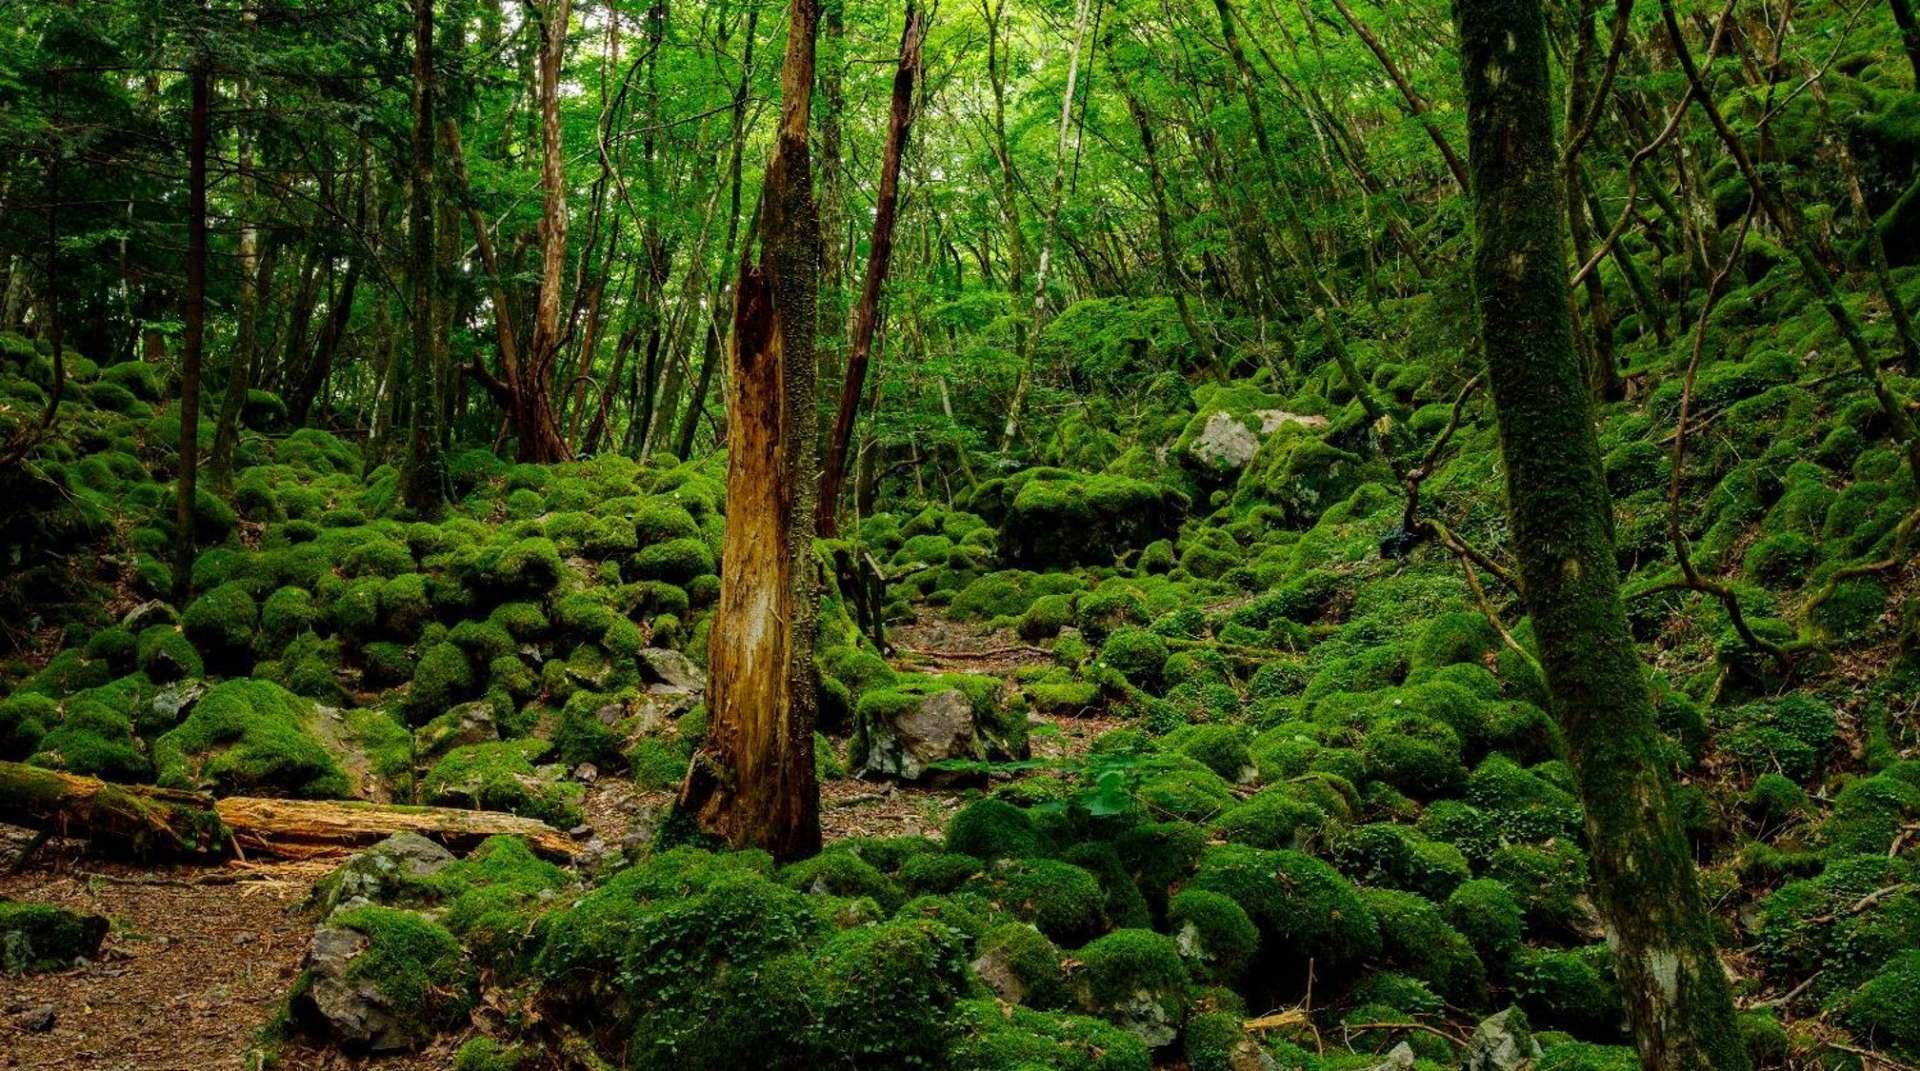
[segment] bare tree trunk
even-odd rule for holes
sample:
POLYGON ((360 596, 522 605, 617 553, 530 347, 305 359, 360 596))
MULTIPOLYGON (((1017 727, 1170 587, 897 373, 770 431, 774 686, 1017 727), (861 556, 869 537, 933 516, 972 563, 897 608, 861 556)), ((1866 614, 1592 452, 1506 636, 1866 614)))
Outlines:
MULTIPOLYGON (((254 143, 243 128, 238 135, 240 210, 243 216, 238 240, 239 304, 236 342, 227 362, 227 375, 209 458, 209 478, 216 493, 226 494, 231 486, 232 455, 237 437, 238 421, 251 381, 251 371, 257 350, 260 289, 272 266, 272 257, 259 257, 254 198, 254 143)), ((235 97, 243 108, 252 102, 247 81, 243 78, 237 82, 235 97)), ((251 28, 255 23, 255 15, 249 10, 242 19, 251 28)))
POLYGON ((820 0, 791 0, 787 50, 782 73, 782 113, 777 142, 763 182, 760 262, 741 264, 736 290, 729 384, 727 522, 718 602, 711 630, 708 697, 711 725, 678 796, 678 811, 705 832, 736 846, 757 845, 783 860, 811 855, 821 845, 813 739, 817 703, 813 648, 817 611, 817 565, 812 551, 815 448, 815 327, 821 250, 809 164, 809 122, 820 0))
MULTIPOLYGON (((180 398, 180 434, 176 480, 176 529, 173 595, 176 605, 184 606, 191 589, 191 569, 195 552, 195 507, 199 454, 198 432, 200 383, 204 344, 207 249, 207 160, 209 151, 212 80, 211 56, 204 41, 198 41, 191 81, 191 109, 189 147, 188 241, 180 398)), ((209 0, 200 0, 200 19, 207 18, 209 0)))
POLYGON ((1091 0, 1078 0, 1074 36, 1058 129, 1054 175, 1045 214, 1027 332, 1021 342, 1022 360, 1000 445, 1002 453, 1010 450, 1017 435, 1025 404, 1033 380, 1037 337, 1043 327, 1046 307, 1046 289, 1064 190, 1069 148, 1068 141, 1081 55, 1087 33, 1091 0))
POLYGON ((542 268, 527 366, 515 393, 520 415, 514 420, 523 462, 550 462, 570 459, 571 454, 557 424, 552 399, 552 376, 563 341, 562 315, 568 222, 562 134, 558 111, 560 71, 563 63, 572 0, 545 0, 538 12, 539 47, 538 64, 539 102, 542 152, 541 173, 543 208, 539 228, 542 268))
POLYGON ((837 530, 837 506, 845 484, 847 455, 873 344, 880 299, 890 263, 898 204, 901 163, 912 120, 914 84, 919 72, 926 22, 914 0, 907 0, 906 16, 892 92, 887 134, 863 291, 853 314, 846 368, 841 382, 837 412, 821 474, 816 523, 820 535, 831 538, 837 530))
POLYGON ((440 325, 435 238, 434 96, 433 39, 433 0, 413 0, 414 31, 413 92, 409 228, 409 264, 412 288, 410 396, 409 447, 401 486, 403 502, 417 517, 437 517, 444 503, 444 474, 437 426, 440 400, 436 338, 440 325))
POLYGON ((1650 695, 1621 602, 1606 488, 1589 396, 1574 349, 1550 101, 1550 73, 1540 0, 1455 0, 1465 88, 1475 217, 1475 299, 1505 460, 1509 524, 1554 714, 1563 728, 1585 819, 1601 911, 1642 1066, 1649 1071, 1743 1071, 1751 1064, 1735 1024, 1732 1002, 1668 780, 1650 695))

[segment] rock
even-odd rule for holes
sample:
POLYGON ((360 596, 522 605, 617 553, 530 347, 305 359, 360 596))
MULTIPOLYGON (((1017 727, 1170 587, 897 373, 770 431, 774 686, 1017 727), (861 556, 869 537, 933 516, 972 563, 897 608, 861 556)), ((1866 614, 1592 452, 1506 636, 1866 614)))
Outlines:
POLYGON ((353 961, 368 947, 368 938, 357 931, 342 927, 322 925, 315 931, 305 965, 312 981, 306 995, 340 1044, 377 1051, 393 1051, 409 1047, 405 1029, 372 979, 351 977, 353 961))
POLYGON ((1541 1048, 1533 1038, 1525 1014, 1516 1007, 1510 1007, 1482 1021, 1477 1027, 1468 1045, 1462 1066, 1463 1071, 1530 1071, 1542 1054, 1541 1048))
POLYGON ((1416 1056, 1408 1043, 1402 1041, 1387 1053, 1385 1060, 1367 1067, 1366 1071, 1412 1071, 1416 1065, 1416 1056))
POLYGON ((649 691, 658 694, 692 694, 704 690, 705 674, 686 656, 669 648, 642 648, 636 655, 639 672, 649 691))
POLYGON ((1001 1000, 1010 1004, 1022 1004, 1027 994, 1027 987, 1014 964, 1015 950, 1010 944, 1000 944, 989 949, 971 963, 971 968, 975 976, 1001 1000))
POLYGON ((427 759, 437 758, 458 747, 500 740, 492 704, 484 699, 455 705, 419 729, 415 735, 415 746, 420 757, 427 759))
POLYGON ((596 874, 617 869, 624 864, 624 853, 621 848, 610 844, 598 837, 592 837, 574 857, 573 864, 578 871, 585 874, 596 874))
POLYGON ((171 726, 183 719, 209 688, 204 681, 195 679, 184 679, 162 687, 156 694, 151 703, 151 708, 164 724, 171 726))
POLYGON ((588 762, 584 762, 577 765, 571 772, 572 779, 584 783, 590 784, 598 780, 599 772, 595 764, 588 762))
POLYGON ((421 883, 455 860, 453 854, 441 845, 415 832, 398 833, 351 857, 315 887, 315 897, 325 911, 372 904, 388 905, 427 898, 421 883))
POLYGON ((892 709, 874 710, 866 725, 867 751, 858 775, 884 777, 913 782, 926 778, 933 763, 949 760, 983 760, 984 748, 976 727, 974 710, 968 698, 957 689, 949 689, 892 709))
POLYGON ((121 626, 136 634, 153 625, 166 624, 170 625, 179 623, 179 614, 171 605, 163 601, 156 600, 143 603, 135 607, 124 616, 121 622, 121 626))
POLYGON ((1323 430, 1329 425, 1328 419, 1324 416, 1299 414, 1278 410, 1261 410, 1253 414, 1261 419, 1260 435, 1264 437, 1288 424, 1297 424, 1311 430, 1323 430))
POLYGON ((21 1030, 31 1033, 45 1033, 51 1031, 57 1020, 57 1013, 55 1007, 49 1003, 32 1007, 16 1016, 14 1021, 21 1030))
POLYGON ((1116 1000, 1098 1011, 1100 1015, 1116 1026, 1136 1036, 1150 1049, 1157 1049, 1168 1045, 1177 1037, 1180 1024, 1170 1016, 1163 995, 1143 988, 1116 1000))
POLYGON ((1226 411, 1217 411, 1209 415, 1201 433, 1189 444, 1189 451, 1196 459, 1216 468, 1235 470, 1243 469, 1253 458, 1258 450, 1258 438, 1242 421, 1226 411))
POLYGON ((620 849, 628 860, 639 860, 647 855, 658 831, 661 819, 666 809, 664 805, 638 804, 630 817, 628 827, 620 842, 620 849))

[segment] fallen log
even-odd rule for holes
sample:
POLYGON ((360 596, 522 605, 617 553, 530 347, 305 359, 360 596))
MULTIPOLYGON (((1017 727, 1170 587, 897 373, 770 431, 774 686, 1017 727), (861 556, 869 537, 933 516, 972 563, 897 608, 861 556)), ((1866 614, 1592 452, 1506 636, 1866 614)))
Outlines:
POLYGON ((377 842, 399 831, 415 832, 460 850, 500 833, 521 836, 541 856, 565 860, 579 849, 572 837, 538 820, 498 812, 343 801, 229 797, 218 799, 199 793, 116 783, 10 762, 0 762, 0 822, 88 841, 111 854, 212 861, 236 854, 298 859, 341 853, 377 842))

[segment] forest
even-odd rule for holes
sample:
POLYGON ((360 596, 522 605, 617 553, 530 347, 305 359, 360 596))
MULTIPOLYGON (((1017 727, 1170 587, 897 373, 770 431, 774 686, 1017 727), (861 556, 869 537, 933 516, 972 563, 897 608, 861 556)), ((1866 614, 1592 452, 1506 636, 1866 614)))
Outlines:
POLYGON ((1913 1071, 1920 1066, 1920 27, 1913 0, 0 0, 0 1066, 63 1071, 896 1071, 1913 1071))

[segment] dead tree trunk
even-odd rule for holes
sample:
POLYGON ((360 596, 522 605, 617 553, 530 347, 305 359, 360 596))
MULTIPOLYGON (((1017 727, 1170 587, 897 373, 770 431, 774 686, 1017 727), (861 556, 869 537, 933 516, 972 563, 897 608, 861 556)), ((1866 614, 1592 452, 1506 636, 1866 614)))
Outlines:
POLYGON ((1588 391, 1573 343, 1551 108, 1548 52, 1539 0, 1456 0, 1454 10, 1462 55, 1475 218, 1474 282, 1479 322, 1505 459, 1509 523, 1554 714, 1563 728, 1589 838, 1599 902, 1642 1065, 1650 1071, 1744 1071, 1750 1060, 1735 1025, 1731 998, 1665 769, 1651 699, 1620 598, 1607 492, 1588 391))
POLYGON ((845 371, 841 382, 837 412, 820 478, 816 523, 821 536, 832 537, 837 529, 837 506, 845 485, 847 456, 872 349, 880 299, 890 262, 897 211, 901 162, 912 119, 914 87, 927 23, 913 0, 909 0, 892 93, 889 122, 872 233, 870 237, 866 277, 854 316, 845 371))
POLYGON ((679 793, 678 810, 704 832, 734 845, 758 845, 782 860, 807 856, 821 846, 813 741, 816 704, 812 648, 817 616, 816 565, 812 552, 815 460, 815 327, 821 246, 811 184, 808 137, 820 0, 791 0, 789 34, 782 75, 782 113, 777 142, 764 179, 758 264, 741 263, 736 290, 728 385, 728 511, 720 591, 708 648, 710 729, 679 793))

